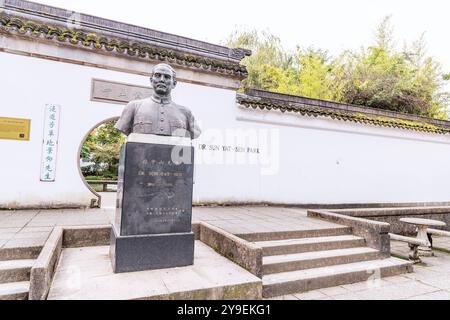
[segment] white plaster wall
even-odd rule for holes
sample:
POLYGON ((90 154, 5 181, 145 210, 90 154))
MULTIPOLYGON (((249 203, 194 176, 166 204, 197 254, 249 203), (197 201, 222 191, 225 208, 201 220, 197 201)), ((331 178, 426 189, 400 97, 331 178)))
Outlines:
POLYGON ((280 130, 280 169, 277 175, 262 176, 260 187, 261 191, 260 198, 270 202, 313 204, 387 203, 449 202, 450 198, 450 136, 440 135, 351 123, 322 118, 305 117, 294 114, 284 114, 280 112, 239 109, 238 118, 244 123, 264 127, 274 127, 280 130))
POLYGON ((79 145, 85 134, 94 126, 105 119, 119 114, 122 106, 90 102, 90 94, 91 78, 97 76, 143 83, 141 78, 124 74, 118 75, 112 72, 46 60, 0 53, 0 69, 4 75, 0 81, 2 94, 1 116, 31 118, 31 140, 27 142, 0 140, 0 150, 2 150, 0 178, 2 182, 0 199, 1 207, 13 207, 73 205, 89 205, 93 196, 83 183, 79 175, 77 166, 79 145), (40 169, 43 129, 44 107, 46 103, 61 104, 60 129, 55 182, 40 182, 40 169))
MULTIPOLYGON (((311 204, 414 202, 438 202, 450 200, 450 137, 369 126, 338 121, 312 118, 274 112, 244 110, 236 106, 234 91, 179 82, 174 94, 174 101, 190 107, 205 132, 195 144, 261 147, 261 152, 256 161, 268 160, 272 166, 256 164, 206 164, 212 157, 234 157, 233 153, 196 151, 197 163, 195 176, 194 201, 198 203, 211 202, 261 202, 311 204), (267 146, 262 139, 256 142, 226 140, 226 133, 236 129, 254 130, 257 134, 270 133, 273 141, 267 146), (270 175, 261 174, 261 167, 279 167, 270 175)), ((1 94, 0 117, 31 118, 31 140, 27 142, 0 140, 0 207, 88 206, 94 195, 85 187, 77 167, 79 146, 83 137, 97 124, 111 117, 119 116, 124 106, 90 101, 91 79, 96 78, 139 85, 148 85, 148 77, 101 69, 4 53, 0 53, 0 69, 3 75, 0 81, 1 94), (61 117, 56 179, 55 183, 44 183, 39 181, 44 107, 46 103, 61 104, 61 117)))
MULTIPOLYGON (((0 140, 0 178, 1 184, 0 207, 6 208, 46 206, 88 206, 95 196, 86 188, 79 174, 77 164, 79 160, 78 150, 84 136, 99 123, 109 118, 119 116, 123 109, 121 105, 90 101, 91 87, 91 79, 95 78, 147 86, 149 82, 148 77, 96 68, 5 53, 0 53, 0 69, 4 75, 0 81, 1 99, 0 117, 31 118, 31 138, 29 142, 0 140), (40 182, 40 171, 44 108, 46 103, 59 104, 61 108, 60 129, 55 182, 40 182)), ((174 93, 174 99, 177 103, 189 106, 200 122, 212 127, 231 122, 235 105, 235 91, 180 82, 174 93)), ((230 199, 238 194, 233 186, 223 187, 222 191, 217 190, 217 179, 222 180, 223 172, 204 180, 205 174, 199 174, 199 181, 205 181, 203 185, 197 184, 201 198, 202 189, 214 199, 219 195, 223 198, 230 191, 230 199)), ((207 170, 206 177, 215 170, 207 170)))

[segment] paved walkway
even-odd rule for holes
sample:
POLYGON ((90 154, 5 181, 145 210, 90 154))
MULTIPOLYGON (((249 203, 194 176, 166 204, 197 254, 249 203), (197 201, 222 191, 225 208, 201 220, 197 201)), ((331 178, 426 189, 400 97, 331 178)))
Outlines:
POLYGON ((114 211, 105 209, 98 209, 96 210, 60 210, 0 211, 0 248, 28 247, 37 246, 42 246, 55 226, 99 225, 105 225, 110 223, 114 211))
MULTIPOLYGON (((33 246, 42 246, 55 226, 107 225, 111 223, 114 213, 114 209, 88 209, 86 210, 47 210, 25 211, 0 211, 0 248, 24 247, 33 246)), ((209 208, 195 207, 193 211, 193 222, 206 221, 233 234, 269 232, 276 231, 305 230, 329 228, 338 226, 335 224, 306 217, 306 210, 299 209, 256 207, 223 207, 209 208)))
POLYGON ((220 207, 216 208, 194 208, 193 217, 193 221, 206 221, 230 233, 238 235, 253 233, 280 232, 303 230, 316 230, 340 227, 340 225, 307 217, 307 212, 303 209, 299 209, 280 207, 220 207))
MULTIPOLYGON (((42 246, 55 226, 109 225, 113 220, 114 212, 114 201, 115 193, 107 193, 103 194, 102 209, 69 210, 32 210, 0 211, 0 248, 24 247, 33 246, 42 246)), ((234 234, 273 232, 274 231, 309 230, 337 227, 338 225, 324 221, 308 218, 304 209, 298 209, 275 207, 194 207, 192 219, 193 223, 205 221, 234 234)))
MULTIPOLYGON (((450 299, 450 238, 434 238, 435 247, 447 248, 447 252, 437 252, 437 257, 424 258, 424 264, 415 266, 415 272, 410 274, 329 288, 294 295, 284 296, 277 299, 372 299, 450 299)), ((16 211, 0 211, 0 249, 5 248, 42 246, 55 226, 106 225, 111 223, 114 214, 113 197, 104 197, 103 209, 69 210, 38 210, 16 211)), ((193 212, 193 222, 207 221, 232 233, 240 233, 282 231, 325 228, 337 225, 314 219, 306 217, 306 210, 290 208, 268 207, 218 207, 212 208, 194 207, 193 212)), ((408 249, 407 244, 392 242, 393 254, 407 256, 408 249)))
MULTIPOLYGON (((71 210, 36 210, 0 211, 0 248, 42 246, 55 226, 109 225, 112 221, 114 214, 114 208, 103 208, 101 209, 71 210)), ((194 207, 193 212, 193 222, 205 221, 222 228, 231 233, 253 233, 279 231, 319 229, 338 226, 335 224, 306 217, 306 210, 299 209, 256 207, 194 207)))

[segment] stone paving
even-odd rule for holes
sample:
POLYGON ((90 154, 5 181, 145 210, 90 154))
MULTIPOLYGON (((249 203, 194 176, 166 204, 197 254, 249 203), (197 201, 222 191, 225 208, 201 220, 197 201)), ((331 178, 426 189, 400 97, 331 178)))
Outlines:
MULTIPOLYGON (((70 210, 0 211, 0 248, 31 246, 38 246, 44 244, 54 226, 108 225, 113 220, 114 208, 103 208, 101 209, 70 210)), ((194 207, 193 212, 193 222, 206 221, 231 233, 237 234, 242 233, 253 233, 279 231, 302 230, 329 228, 339 226, 335 224, 306 217, 306 210, 274 207, 194 207)))
MULTIPOLYGON (((114 192, 104 195, 101 209, 70 210, 34 210, 0 211, 0 248, 43 246, 54 226, 107 225, 111 223, 114 213, 114 192)), ((328 228, 338 226, 335 224, 306 217, 306 210, 274 207, 193 207, 192 222, 206 221, 233 234, 279 231, 304 230, 328 228)))
MULTIPOLYGON (((434 245, 447 251, 436 251, 437 257, 423 258, 423 264, 414 266, 415 272, 410 274, 380 279, 371 280, 367 282, 346 285, 276 298, 281 299, 307 300, 312 299, 328 300, 394 299, 398 300, 411 299, 443 299, 450 300, 450 238, 434 237, 434 245)), ((35 210, 13 211, 0 211, 0 248, 43 246, 54 226, 103 225, 108 225, 112 221, 114 210, 112 203, 113 197, 109 197, 101 209, 71 210, 35 210)), ((206 221, 233 233, 262 232, 325 228, 336 225, 306 217, 306 210, 290 208, 268 207, 218 207, 212 208, 194 207, 193 212, 193 222, 206 221)), ((405 243, 392 242, 392 253, 397 256, 407 256, 408 248, 405 243)))
POLYGON ((112 219, 113 211, 108 209, 98 209, 96 210, 50 210, 4 211, 0 211, 0 248, 29 247, 38 246, 42 246, 55 226, 99 225, 108 225, 112 219))
MULTIPOLYGON (((106 207, 101 209, 71 210, 54 210, 0 211, 0 248, 36 246, 43 246, 54 226, 107 225, 111 223, 115 209, 106 207)), ((276 207, 194 207, 193 212, 193 222, 205 221, 234 234, 300 230, 313 230, 337 227, 336 224, 306 217, 306 210, 276 207)))
POLYGON ((219 254, 202 242, 195 241, 194 265, 181 268, 176 268, 144 271, 129 273, 113 273, 109 255, 109 246, 64 249, 47 299, 52 300, 118 300, 141 299, 190 299, 194 297, 204 299, 216 299, 220 297, 227 299, 258 299, 261 295, 261 279, 250 273, 219 254))
POLYGON ((260 233, 301 230, 316 230, 340 227, 340 225, 307 217, 305 209, 299 209, 280 207, 219 207, 215 208, 194 208, 193 217, 193 221, 206 221, 230 233, 235 234, 260 233))

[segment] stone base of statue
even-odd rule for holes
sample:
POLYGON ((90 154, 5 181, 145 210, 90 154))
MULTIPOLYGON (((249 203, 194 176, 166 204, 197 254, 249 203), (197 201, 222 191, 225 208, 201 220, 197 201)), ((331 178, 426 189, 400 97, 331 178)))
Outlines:
POLYGON ((117 273, 160 269, 172 267, 180 267, 193 265, 194 249, 194 233, 189 233, 154 235, 132 236, 118 236, 114 227, 111 236, 111 246, 110 253, 114 272, 117 273))
POLYGON ((193 159, 194 152, 189 138, 183 138, 152 135, 131 134, 122 149, 120 159, 117 204, 116 214, 112 230, 110 255, 114 272, 118 273, 187 266, 193 264, 194 250, 194 236, 191 225, 192 215, 193 159))

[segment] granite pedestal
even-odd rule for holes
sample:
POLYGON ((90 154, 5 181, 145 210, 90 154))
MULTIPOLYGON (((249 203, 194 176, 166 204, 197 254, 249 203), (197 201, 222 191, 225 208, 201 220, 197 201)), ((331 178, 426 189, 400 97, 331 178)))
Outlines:
POLYGON ((191 225, 192 215, 193 162, 194 153, 190 139, 184 138, 131 134, 121 151, 119 170, 118 192, 116 214, 111 237, 110 255, 114 272, 118 273, 187 266, 193 264, 194 254, 194 236, 191 225))

